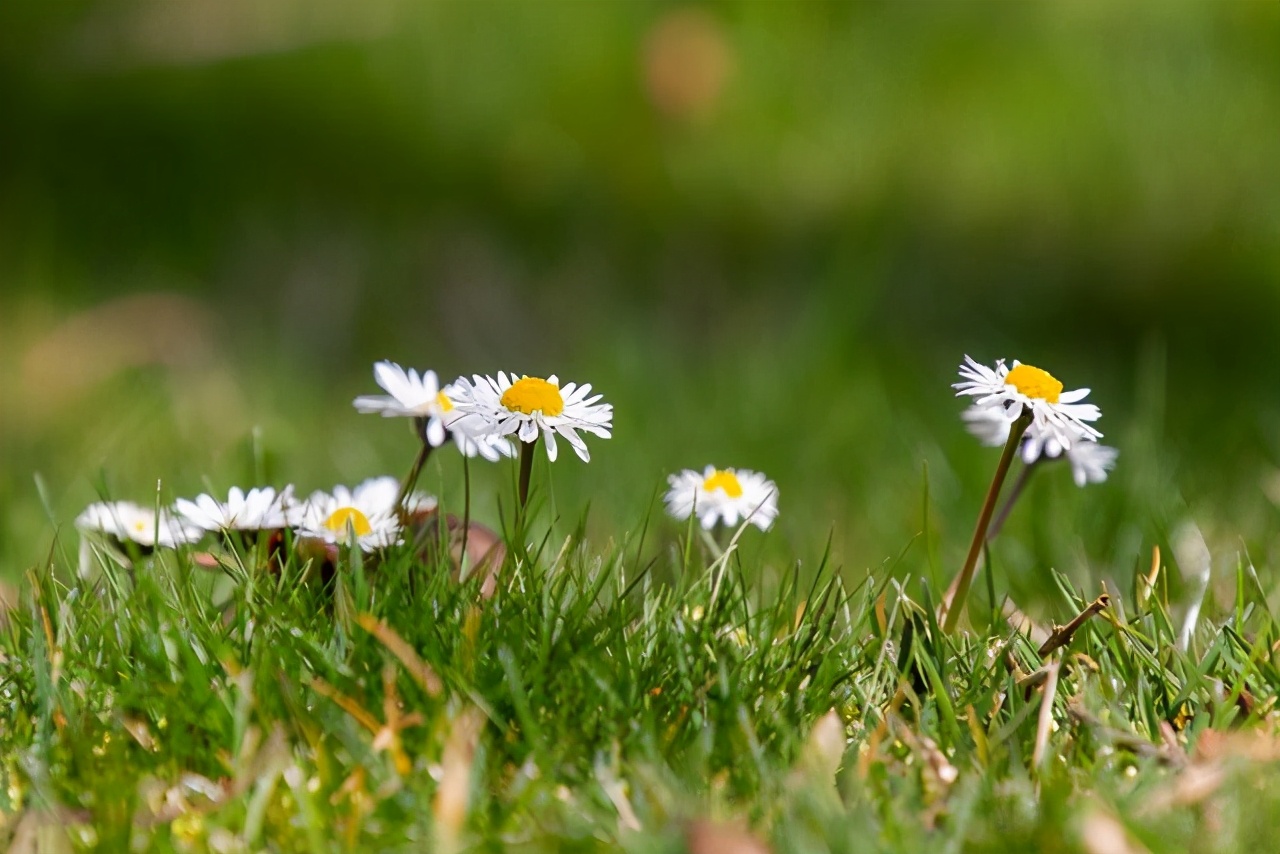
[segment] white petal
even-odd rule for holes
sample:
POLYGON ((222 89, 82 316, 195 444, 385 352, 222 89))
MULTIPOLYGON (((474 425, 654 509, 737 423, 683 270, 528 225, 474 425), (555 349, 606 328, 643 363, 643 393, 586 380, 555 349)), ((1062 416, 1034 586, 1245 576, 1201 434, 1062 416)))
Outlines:
POLYGON ((1061 393, 1058 400, 1059 404, 1072 404, 1077 403, 1087 397, 1091 390, 1087 388, 1061 393))
POLYGON ((439 447, 446 440, 446 434, 444 426, 441 419, 437 417, 433 417, 428 422, 426 434, 428 442, 431 447, 439 447))

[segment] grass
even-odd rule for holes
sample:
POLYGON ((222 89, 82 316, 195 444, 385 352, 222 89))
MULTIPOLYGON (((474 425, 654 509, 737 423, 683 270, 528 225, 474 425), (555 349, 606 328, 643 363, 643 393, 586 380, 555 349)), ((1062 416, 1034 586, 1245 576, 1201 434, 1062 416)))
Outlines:
MULTIPOLYGON (((544 512, 487 601, 477 579, 455 582, 443 558, 401 547, 382 560, 344 560, 328 583, 292 558, 275 574, 258 565, 260 553, 221 549, 222 569, 202 569, 187 549, 140 558, 131 570, 109 559, 80 579, 68 537, 29 575, 0 639, 3 662, 3 832, 17 850, 694 850, 913 850, 1263 851, 1274 836, 1280 789, 1273 719, 1276 625, 1252 566, 1240 563, 1230 606, 1202 614, 1184 649, 1168 595, 1169 570, 1158 559, 1137 569, 1131 597, 1114 596, 1059 649, 1042 657, 1032 633, 1015 631, 1001 618, 1000 567, 985 566, 969 605, 974 629, 945 636, 934 617, 939 594, 924 578, 900 583, 891 564, 849 582, 828 563, 773 571, 737 549, 718 565, 704 541, 645 517, 615 543, 593 543, 582 520, 567 536, 550 535, 544 512)), ((1064 623, 1098 595, 1055 573, 1055 612, 1064 623)))
MULTIPOLYGON (((819 349, 787 348, 804 369, 784 375, 764 349, 688 372, 678 354, 632 361, 625 339, 592 379, 618 406, 617 439, 592 444, 593 463, 539 461, 533 471, 536 513, 492 600, 480 596, 480 578, 456 582, 442 558, 403 547, 378 560, 343 562, 327 582, 296 559, 271 573, 254 553, 206 543, 224 559, 216 571, 202 567, 191 548, 139 557, 131 571, 109 559, 78 575, 78 537, 64 529, 50 543, 30 534, 40 519, 68 520, 98 487, 116 497, 145 498, 164 474, 163 499, 232 483, 299 481, 301 491, 409 464, 411 438, 402 423, 359 416, 339 405, 371 384, 354 376, 327 390, 269 373, 256 382, 224 365, 201 369, 210 387, 242 389, 238 400, 167 392, 148 371, 114 380, 57 417, 23 426, 36 407, 12 408, 6 471, 36 470, 39 494, 11 479, 3 560, 17 589, 0 631, 0 842, 20 850, 457 850, 806 851, 1245 851, 1271 848, 1280 796, 1273 704, 1278 683, 1266 527, 1247 507, 1187 497, 1163 438, 1158 371, 1138 374, 1140 419, 1126 416, 1101 380, 1108 440, 1123 450, 1108 483, 1077 490, 1063 470, 1038 472, 1001 535, 981 557, 959 633, 943 634, 934 614, 963 556, 996 455, 966 437, 945 394, 905 396, 924 382, 910 373, 892 385, 872 368, 841 372, 819 349), (709 461, 761 468, 780 482, 782 516, 767 535, 750 528, 722 565, 704 539, 661 515, 653 472, 709 461), (1086 620, 1062 648, 1040 656, 1041 634, 1085 611, 1105 590, 1109 606, 1086 620), (839 376, 830 419, 808 418, 808 442, 777 442, 839 376), (1217 562, 1207 589, 1197 582, 1194 539, 1219 556, 1235 534, 1236 564, 1217 562), (1040 625, 1014 628, 1002 613, 1008 596, 1040 625), (1187 643, 1181 643, 1189 603, 1203 602, 1187 643), (672 419, 671 412, 710 412, 717 417, 672 419)), ((472 466, 473 517, 499 530, 516 494, 516 465, 472 466)), ((458 513, 461 466, 443 452, 429 461, 422 482, 458 513)))

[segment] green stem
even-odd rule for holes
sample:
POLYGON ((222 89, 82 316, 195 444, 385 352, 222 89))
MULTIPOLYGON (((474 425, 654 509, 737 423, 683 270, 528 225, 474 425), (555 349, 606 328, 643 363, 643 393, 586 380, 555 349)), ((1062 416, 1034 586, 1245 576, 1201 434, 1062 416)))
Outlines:
POLYGON ((402 484, 395 506, 402 520, 407 518, 407 512, 405 508, 405 502, 415 486, 425 463, 434 449, 427 440, 423 431, 419 428, 418 433, 422 439, 421 447, 410 471, 402 484))
POLYGON ((1028 465, 1024 465, 999 511, 995 516, 989 528, 985 538, 988 543, 992 541, 998 536, 1009 516, 1016 502, 1025 488, 1033 471, 1038 467, 1040 460, 1036 461, 1028 465))
POLYGON ((470 492, 469 459, 464 453, 463 458, 464 488, 464 509, 460 558, 459 559, 459 581, 466 577, 465 566, 466 562, 470 519, 470 492))
POLYGON ((533 442, 525 442, 521 444, 520 468, 518 486, 518 497, 520 509, 522 517, 527 504, 534 454, 539 439, 535 438, 533 442))
POLYGON ((983 547, 998 497, 1018 446, 1032 419, 1031 412, 1024 410, 1023 414, 1011 424, 1010 432, 978 519, 967 558, 953 586, 953 595, 943 603, 945 614, 941 630, 947 635, 953 632, 965 603, 977 563, 983 547))

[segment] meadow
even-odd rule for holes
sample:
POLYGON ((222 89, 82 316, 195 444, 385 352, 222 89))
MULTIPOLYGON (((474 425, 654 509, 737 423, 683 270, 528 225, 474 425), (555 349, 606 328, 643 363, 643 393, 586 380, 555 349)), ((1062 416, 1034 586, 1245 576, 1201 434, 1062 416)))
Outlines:
POLYGON ((1279 282, 1277 9, 1257 2, 1149 7, 953 4, 371 4, 105 3, 0 6, 0 455, 0 844, 13 851, 1056 851, 1107 854, 1272 851, 1280 823, 1280 749, 1275 716, 1280 499, 1279 282), (428 456, 415 485, 426 495, 390 545, 361 549, 359 516, 270 536, 214 532, 158 550, 95 530, 80 516, 94 501, 126 500, 154 510, 204 493, 292 485, 297 498, 409 473, 423 444, 410 418, 380 418, 351 404, 380 390, 369 367, 383 358, 452 378, 513 372, 591 385, 612 408, 609 438, 584 433, 589 463, 562 438, 554 463, 538 442, 523 508, 519 458, 466 462, 449 441, 428 456), (1037 364, 1101 408, 1099 441, 1119 451, 1104 480, 1079 486, 1067 461, 1011 462, 996 536, 970 546, 1001 452, 970 434, 954 384, 964 355, 1037 364), (759 471, 776 486, 776 520, 703 528, 667 512, 668 476, 709 466, 759 471), (974 569, 963 611, 942 604, 965 565, 974 569), (467 544, 501 543, 491 562, 455 562, 467 544))
MULTIPOLYGON (((508 554, 489 591, 482 571, 460 581, 451 554, 422 548, 423 532, 385 550, 344 549, 330 567, 315 551, 270 555, 265 545, 217 537, 148 554, 63 527, 47 555, 19 579, 4 630, 6 831, 15 850, 423 850, 780 850, 1074 850, 1091 851, 1256 850, 1274 830, 1265 802, 1276 790, 1274 624, 1264 583, 1244 550, 1210 588, 1204 535, 1184 529, 1097 578, 1036 564, 1024 550, 1097 536, 1083 496, 1143 477, 1141 444, 1126 445, 1108 482, 1077 488, 1065 464, 1045 464, 986 553, 959 631, 944 631, 937 614, 983 490, 938 499, 939 459, 883 494, 911 496, 910 535, 868 567, 849 567, 840 556, 856 537, 814 524, 783 468, 776 530, 730 529, 713 538, 663 512, 664 471, 617 449, 638 438, 625 435, 591 438, 590 464, 563 449, 553 465, 538 448, 527 519, 517 520, 516 459, 469 461, 475 518, 502 532, 508 554), (628 497, 585 502, 577 480, 599 470, 643 484, 628 497), (77 545, 82 538, 96 544, 87 566, 77 545), (1014 601, 1035 617, 1005 613, 1014 601)), ((335 404, 320 441, 375 448, 384 438, 407 472, 418 440, 403 420, 363 416, 335 404)), ((240 475, 203 484, 280 484, 309 454, 276 446, 266 428, 241 439, 240 475)), ((449 442, 429 457, 422 483, 459 514, 461 457, 449 442)), ((933 393, 952 408, 948 437, 989 470, 999 454, 965 433, 950 387, 933 393)), ((137 432, 119 438, 155 471, 166 461, 183 471, 181 438, 137 446, 137 432)), ((160 504, 174 495, 162 479, 160 504)))

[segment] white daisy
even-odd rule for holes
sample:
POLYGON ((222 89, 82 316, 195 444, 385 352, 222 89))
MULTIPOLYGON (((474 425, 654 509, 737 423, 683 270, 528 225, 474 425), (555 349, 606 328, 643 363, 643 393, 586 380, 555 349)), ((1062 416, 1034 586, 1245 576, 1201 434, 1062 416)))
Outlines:
POLYGON ((590 396, 591 385, 568 383, 562 389, 555 374, 545 379, 526 376, 518 377, 499 372, 496 379, 475 375, 472 383, 457 383, 461 397, 457 409, 464 414, 450 424, 451 429, 459 430, 476 441, 488 436, 515 436, 523 443, 533 443, 540 435, 545 439, 548 458, 553 462, 557 457, 556 435, 563 437, 583 461, 591 459, 586 444, 578 431, 586 431, 604 438, 611 438, 613 406, 599 402, 601 395, 590 396))
MULTIPOLYGON (((1056 438, 1028 435, 1022 441, 1020 452, 1024 463, 1029 465, 1042 458, 1055 459, 1064 455, 1072 465, 1074 479, 1078 486, 1106 481, 1108 472, 1114 468, 1118 453, 1117 449, 1092 441, 1075 441, 1065 450, 1056 438)), ((1001 447, 1007 442, 1011 424, 1001 413, 975 404, 968 407, 962 414, 969 431, 986 446, 1001 447)))
MULTIPOLYGON (((401 526, 396 504, 400 486, 394 477, 385 476, 367 480, 353 489, 340 485, 335 487, 332 493, 317 491, 310 496, 303 507, 297 526, 300 536, 317 538, 329 543, 348 544, 353 536, 358 546, 366 552, 388 547, 400 541, 401 526)), ((408 497, 405 508, 408 513, 427 511, 435 506, 436 498, 417 491, 408 497)))
MULTIPOLYGON (((459 451, 465 456, 471 458, 479 456, 491 462, 496 462, 502 457, 514 457, 516 453, 514 444, 504 436, 493 434, 470 436, 463 430, 455 429, 453 424, 465 414, 452 407, 444 417, 446 428, 452 436, 459 451)), ((469 398, 469 388, 471 384, 466 378, 461 377, 444 387, 442 391, 453 407, 469 398)))
POLYGON ((374 364, 374 374, 377 382, 389 395, 358 396, 352 403, 360 413, 380 413, 385 417, 410 417, 424 419, 426 423, 424 435, 431 447, 439 447, 446 440, 445 416, 454 409, 454 403, 440 387, 436 373, 428 369, 420 375, 415 369, 406 370, 399 365, 389 361, 381 361, 374 364))
POLYGON ((278 493, 272 487, 252 488, 246 493, 238 487, 230 488, 226 502, 221 502, 207 494, 201 494, 193 500, 179 499, 174 503, 177 513, 193 525, 210 532, 229 530, 249 531, 282 529, 291 526, 290 516, 296 514, 291 485, 278 493))
POLYGON ((1006 367, 1004 360, 998 360, 994 369, 981 365, 967 355, 959 371, 963 381, 953 385, 959 396, 969 395, 976 398, 974 404, 1011 422, 1017 419, 1025 409, 1032 413, 1032 422, 1027 431, 1029 439, 1046 443, 1053 441, 1065 449, 1080 441, 1095 441, 1103 435, 1087 422, 1097 420, 1102 414, 1096 405, 1079 403, 1090 393, 1088 388, 1063 393, 1063 384, 1043 370, 1014 361, 1012 368, 1006 367))
POLYGON ((201 529, 177 517, 168 508, 163 508, 158 512, 153 508, 126 501, 107 501, 90 504, 77 518, 75 524, 80 531, 101 533, 121 541, 131 541, 148 548, 159 546, 170 548, 196 541, 203 533, 201 529))
POLYGON ((696 514, 703 528, 711 530, 719 520, 727 526, 736 526, 740 519, 748 520, 762 530, 767 530, 778 515, 776 485, 761 473, 730 468, 723 469, 707 466, 702 473, 692 470, 686 470, 668 477, 670 488, 664 497, 668 513, 678 520, 688 519, 691 514, 696 514))

